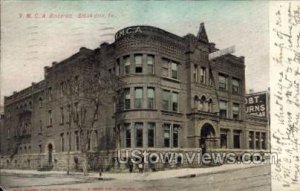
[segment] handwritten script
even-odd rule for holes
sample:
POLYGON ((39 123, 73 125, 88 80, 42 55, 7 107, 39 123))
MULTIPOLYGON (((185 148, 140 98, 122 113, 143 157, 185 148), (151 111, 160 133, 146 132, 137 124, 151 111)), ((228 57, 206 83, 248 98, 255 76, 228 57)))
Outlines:
POLYGON ((300 43, 300 3, 295 1, 296 2, 277 2, 272 4, 270 20, 271 24, 271 70, 271 146, 272 152, 277 152, 278 156, 277 164, 272 165, 272 186, 273 190, 295 189, 300 187, 300 100, 300 53, 299 49, 300 43))

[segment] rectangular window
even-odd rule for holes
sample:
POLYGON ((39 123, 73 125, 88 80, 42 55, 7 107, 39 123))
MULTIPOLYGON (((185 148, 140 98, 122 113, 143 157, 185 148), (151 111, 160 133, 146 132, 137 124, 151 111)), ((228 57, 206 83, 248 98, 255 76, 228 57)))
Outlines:
POLYGON ((178 93, 174 92, 172 92, 172 111, 177 112, 178 112, 178 93))
POLYGON ((260 146, 260 132, 256 132, 255 135, 256 149, 261 149, 260 146))
POLYGON ((52 110, 48 110, 48 126, 52 126, 52 110))
POLYGON ((79 149, 79 135, 78 131, 75 131, 75 148, 77 152, 79 149))
POLYGON ((237 103, 233 103, 233 108, 232 109, 233 115, 233 119, 240 119, 240 105, 237 103))
POLYGON ((176 147, 174 148, 178 147, 178 141, 179 135, 178 137, 179 133, 179 125, 175 125, 174 123, 173 128, 173 138, 172 136, 173 142, 173 147, 176 147))
POLYGON ((60 107, 61 118, 60 123, 63 124, 64 122, 64 108, 62 107, 60 107))
POLYGON ((147 97, 148 107, 149 109, 153 109, 154 108, 155 94, 154 88, 147 88, 147 97))
POLYGON ((232 78, 232 93, 236 94, 240 94, 240 81, 238 79, 232 78))
POLYGON ((118 58, 116 62, 116 76, 119 76, 121 72, 120 69, 120 59, 118 58))
POLYGON ((39 107, 42 108, 43 104, 43 100, 40 96, 39 98, 39 107))
POLYGON ((162 76, 165 77, 169 77, 169 61, 165 59, 163 59, 162 62, 162 76))
POLYGON ((134 55, 135 65, 135 73, 143 73, 142 59, 142 55, 134 55))
POLYGON ((164 90, 163 89, 162 102, 162 109, 168 111, 170 107, 170 91, 164 90))
POLYGON ((249 145, 249 149, 254 149, 254 133, 255 132, 251 131, 249 133, 249 139, 248 137, 249 145))
POLYGON ((165 124, 163 125, 164 133, 164 147, 170 147, 170 133, 171 127, 170 129, 171 125, 172 124, 165 124))
POLYGON ((266 133, 261 133, 261 139, 262 149, 266 149, 266 133))
POLYGON ((75 114, 74 118, 76 119, 74 119, 75 121, 79 120, 79 116, 78 103, 76 103, 74 104, 75 110, 75 114))
POLYGON ((193 73, 193 78, 194 82, 198 82, 198 67, 195 63, 193 73))
POLYGON ((225 129, 221 129, 220 138, 220 144, 221 148, 227 148, 227 136, 228 132, 227 134, 228 131, 225 129))
POLYGON ((65 142, 64 138, 64 134, 62 132, 61 137, 61 152, 64 152, 64 146, 65 142))
POLYGON ((131 127, 129 123, 125 123, 127 124, 124 124, 125 132, 125 146, 126 148, 130 148, 131 146, 131 127))
POLYGON ((142 104, 143 90, 142 88, 135 88, 135 98, 134 102, 135 108, 142 108, 142 104))
POLYGON ((155 123, 150 122, 149 124, 148 122, 148 147, 154 147, 155 137, 155 123))
POLYGON ((68 146, 69 151, 71 151, 71 133, 68 132, 67 135, 67 140, 68 144, 67 142, 68 146))
POLYGON ((52 87, 49 87, 48 90, 48 100, 51 101, 52 99, 52 87))
POLYGON ((220 117, 227 117, 227 110, 228 106, 227 108, 227 102, 225 101, 220 101, 219 104, 219 113, 220 117))
POLYGON ((228 81, 227 83, 227 77, 225 75, 221 74, 219 74, 219 89, 222 90, 227 90, 227 85, 228 81))
POLYGON ((171 65, 171 69, 172 73, 171 78, 176 79, 178 79, 178 64, 174 62, 172 62, 171 65))
POLYGON ((131 66, 130 60, 130 56, 125 56, 123 57, 124 63, 124 68, 125 74, 130 74, 130 64, 131 66))
POLYGON ((71 119, 71 109, 70 105, 67 105, 67 110, 66 123, 70 123, 71 119))
POLYGON ((143 123, 135 123, 135 133, 136 147, 143 147, 143 123))
POLYGON ((233 134, 234 132, 233 136, 235 137, 233 137, 234 141, 233 139, 234 143, 234 148, 240 148, 240 137, 241 131, 239 130, 234 130, 233 134))
POLYGON ((211 69, 209 69, 209 85, 212 86, 213 86, 213 75, 211 69))
POLYGON ((125 90, 124 88, 124 96, 125 94, 124 99, 124 109, 130 109, 131 105, 130 107, 130 88, 126 88, 125 90))
POLYGON ((148 74, 154 74, 154 55, 147 55, 147 70, 148 74))
POLYGON ((205 84, 206 84, 206 68, 205 67, 201 67, 200 72, 200 83, 205 84))

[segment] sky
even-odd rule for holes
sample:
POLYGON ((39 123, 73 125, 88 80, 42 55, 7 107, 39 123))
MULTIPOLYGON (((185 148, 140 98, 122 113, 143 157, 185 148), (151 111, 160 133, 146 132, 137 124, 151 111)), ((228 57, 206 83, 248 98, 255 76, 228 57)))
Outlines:
POLYGON ((59 62, 78 52, 80 47, 86 47, 90 49, 95 49, 103 42, 114 42, 114 33, 123 28, 133 25, 151 25, 181 36, 191 33, 196 35, 201 22, 204 22, 209 41, 215 43, 217 48, 221 49, 234 45, 236 51, 233 55, 245 56, 246 74, 246 89, 252 89, 256 92, 267 90, 269 83, 269 38, 268 1, 246 1, 175 1, 171 3, 167 1, 115 1, 111 2, 105 1, 1 1, 1 65, 0 80, 1 84, 0 103, 3 103, 3 96, 9 96, 15 91, 19 91, 44 78, 44 66, 50 66, 53 61, 59 62), (66 15, 72 18, 49 18, 51 14, 56 15, 66 15), (77 17, 84 14, 94 16, 87 18, 77 17), (26 18, 27 14, 31 14, 31 18, 26 18), (44 13, 46 18, 42 18, 44 13))

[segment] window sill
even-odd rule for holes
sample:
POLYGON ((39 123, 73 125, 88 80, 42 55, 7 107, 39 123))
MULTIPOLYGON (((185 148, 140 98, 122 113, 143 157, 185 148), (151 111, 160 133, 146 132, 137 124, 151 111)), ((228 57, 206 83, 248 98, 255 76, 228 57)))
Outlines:
POLYGON ((166 77, 162 76, 163 79, 174 82, 179 83, 180 83, 180 80, 179 79, 169 78, 171 77, 166 77))
POLYGON ((160 110, 162 113, 170 115, 179 115, 177 116, 181 115, 179 116, 184 115, 182 113, 178 112, 170 111, 164 110, 160 110))

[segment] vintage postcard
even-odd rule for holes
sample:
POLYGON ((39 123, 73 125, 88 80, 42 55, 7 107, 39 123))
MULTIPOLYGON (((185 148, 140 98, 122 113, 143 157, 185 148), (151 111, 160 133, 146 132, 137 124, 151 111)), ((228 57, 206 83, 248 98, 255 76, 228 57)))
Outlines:
POLYGON ((271 1, 35 1, 15 1, 1 0, 0 139, 0 185, 2 190, 25 191, 116 191, 206 190, 239 191, 300 190, 300 150, 299 146, 300 90, 300 3, 296 1, 289 2, 271 1))

